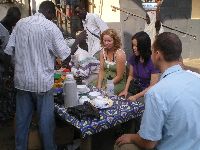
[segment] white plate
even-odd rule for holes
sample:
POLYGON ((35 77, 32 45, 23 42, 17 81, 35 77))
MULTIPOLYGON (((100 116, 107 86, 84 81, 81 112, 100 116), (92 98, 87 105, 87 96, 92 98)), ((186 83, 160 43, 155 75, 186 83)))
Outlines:
POLYGON ((94 107, 101 109, 103 109, 111 107, 113 105, 113 101, 111 99, 105 98, 101 99, 95 98, 96 99, 92 100, 92 103, 94 107))

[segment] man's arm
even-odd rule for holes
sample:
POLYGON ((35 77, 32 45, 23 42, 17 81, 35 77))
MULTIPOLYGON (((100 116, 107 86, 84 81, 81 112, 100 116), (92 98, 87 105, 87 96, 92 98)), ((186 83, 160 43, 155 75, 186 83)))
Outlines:
POLYGON ((156 146, 157 142, 158 141, 162 139, 162 132, 164 124, 165 116, 165 105, 162 100, 160 95, 158 94, 159 92, 158 88, 155 89, 155 86, 149 90, 145 95, 145 109, 142 118, 140 129, 138 132, 138 134, 127 134, 123 135, 117 139, 116 144, 119 145, 125 144, 128 143, 134 143, 139 146, 141 147, 148 148, 152 148, 156 146))
POLYGON ((133 143, 142 148, 151 149, 155 147, 157 143, 157 141, 154 141, 146 140, 142 138, 141 138, 139 134, 125 134, 123 135, 116 140, 116 144, 119 146, 123 145, 124 144, 128 144, 133 143))
POLYGON ((78 44, 82 41, 86 39, 87 34, 85 30, 83 31, 76 37, 75 41, 71 47, 71 55, 72 55, 76 52, 78 44))
POLYGON ((69 63, 71 60, 71 55, 75 55, 74 54, 78 48, 79 43, 84 40, 86 39, 86 31, 83 31, 76 37, 75 41, 71 47, 71 53, 66 59, 62 61, 62 66, 69 68, 67 67, 69 67, 69 63))
POLYGON ((15 41, 16 43, 16 35, 18 24, 14 27, 14 28, 9 38, 9 40, 5 49, 4 48, 4 52, 8 55, 14 55, 15 43, 16 45, 15 41))

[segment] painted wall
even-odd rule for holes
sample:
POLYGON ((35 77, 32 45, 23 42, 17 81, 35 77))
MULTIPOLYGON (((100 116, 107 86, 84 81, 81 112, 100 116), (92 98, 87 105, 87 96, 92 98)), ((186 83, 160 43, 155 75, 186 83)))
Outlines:
POLYGON ((94 13, 99 15, 105 22, 120 22, 120 14, 119 10, 118 12, 113 12, 111 6, 112 5, 118 7, 119 7, 119 0, 94 0, 94 3, 96 7, 94 9, 94 13))
POLYGON ((200 1, 198 0, 192 0, 192 17, 190 18, 195 19, 200 19, 200 1))

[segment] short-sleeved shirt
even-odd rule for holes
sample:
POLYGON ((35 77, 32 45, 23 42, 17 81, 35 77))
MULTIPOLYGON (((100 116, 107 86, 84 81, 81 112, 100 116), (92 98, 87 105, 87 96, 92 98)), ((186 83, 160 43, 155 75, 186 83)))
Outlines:
POLYGON ((139 132, 139 135, 144 139, 154 141, 158 141, 157 150, 200 150, 200 123, 199 119, 200 113, 200 96, 199 92, 200 86, 200 78, 182 69, 180 65, 176 65, 167 69, 161 76, 160 81, 151 88, 148 91, 145 95, 145 108, 139 132))
POLYGON ((159 73, 159 69, 158 71, 154 66, 152 61, 150 57, 146 64, 147 65, 145 65, 139 61, 138 62, 137 64, 135 58, 137 58, 133 55, 129 58, 128 63, 128 64, 133 66, 133 77, 135 78, 139 78, 141 82, 142 86, 143 89, 147 88, 150 84, 151 76, 153 74, 159 73))
POLYGON ((71 51, 66 42, 61 32, 54 22, 46 19, 44 15, 40 13, 37 13, 32 16, 28 17, 22 19, 18 22, 13 30, 6 48, 4 51, 6 54, 14 56, 15 64, 15 71, 14 76, 15 88, 22 90, 34 92, 45 92, 51 89, 53 85, 54 81, 54 69, 55 57, 59 57, 63 60, 69 56, 71 51))

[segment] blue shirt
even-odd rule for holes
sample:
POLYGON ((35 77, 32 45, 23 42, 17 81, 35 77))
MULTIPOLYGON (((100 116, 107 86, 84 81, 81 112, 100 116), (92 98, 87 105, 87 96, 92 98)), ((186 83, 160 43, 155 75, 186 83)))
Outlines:
POLYGON ((167 69, 162 75, 160 81, 147 92, 145 96, 145 109, 142 120, 140 128, 139 135, 144 139, 154 141, 158 141, 157 150, 200 150, 200 87, 200 78, 194 75, 183 70, 178 64, 167 69))

